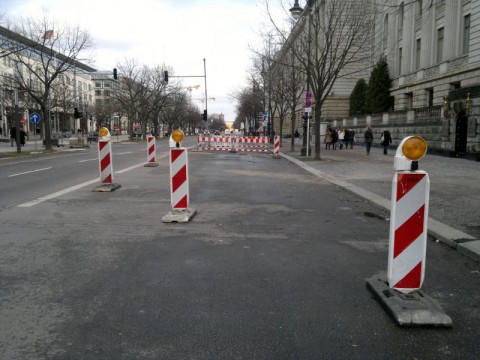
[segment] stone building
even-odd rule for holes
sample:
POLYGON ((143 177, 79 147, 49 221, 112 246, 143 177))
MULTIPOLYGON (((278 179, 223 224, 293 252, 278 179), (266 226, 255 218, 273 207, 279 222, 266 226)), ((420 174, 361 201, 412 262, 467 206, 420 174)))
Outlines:
MULTIPOLYGON (((325 103, 321 120, 332 126, 338 127, 355 128, 358 135, 369 123, 374 128, 376 140, 380 138, 380 134, 383 129, 390 129, 396 146, 404 136, 414 134, 423 136, 428 142, 430 150, 456 156, 480 159, 480 0, 384 0, 375 2, 377 14, 376 28, 371 63, 375 63, 381 55, 385 55, 388 61, 392 86, 390 90, 393 101, 393 108, 389 113, 350 118, 345 113, 345 107, 356 80, 346 84, 335 84, 331 96, 333 106, 325 103)), ((368 77, 360 72, 357 80, 363 76, 368 83, 368 77)))

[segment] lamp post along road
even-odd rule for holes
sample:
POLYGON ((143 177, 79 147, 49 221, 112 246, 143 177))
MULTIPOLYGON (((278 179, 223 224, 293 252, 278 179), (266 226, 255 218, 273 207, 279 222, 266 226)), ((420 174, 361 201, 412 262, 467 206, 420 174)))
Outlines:
MULTIPOLYGON (((306 70, 307 74, 307 86, 306 93, 310 95, 310 86, 311 78, 310 71, 311 65, 310 61, 311 41, 311 21, 310 17, 311 7, 313 3, 313 0, 307 0, 306 8, 305 8, 308 12, 308 27, 307 40, 308 44, 307 49, 307 66, 306 70)), ((303 138, 301 151, 300 156, 309 156, 311 153, 310 145, 308 144, 309 128, 309 111, 307 111, 308 106, 307 105, 307 101, 310 102, 310 100, 306 100, 305 107, 306 108, 303 117, 303 138)), ((298 0, 295 0, 294 6, 289 10, 291 14, 294 19, 298 19, 303 13, 304 9, 299 6, 298 0)))

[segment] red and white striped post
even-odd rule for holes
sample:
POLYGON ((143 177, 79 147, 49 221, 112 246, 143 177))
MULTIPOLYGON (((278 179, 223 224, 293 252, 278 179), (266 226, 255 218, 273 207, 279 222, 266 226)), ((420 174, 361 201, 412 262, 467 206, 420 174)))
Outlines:
POLYGON ((114 183, 113 174, 112 152, 111 147, 110 134, 107 128, 100 128, 99 134, 103 137, 98 142, 99 163, 100 175, 100 181, 101 185, 93 189, 93 191, 106 192, 110 192, 121 187, 121 185, 114 183))
POLYGON ((188 208, 189 202, 189 193, 188 170, 188 151, 184 148, 170 148, 170 169, 171 191, 171 204, 173 209, 184 209, 188 208))
POLYGON ((99 162, 100 170, 100 182, 103 184, 109 184, 113 183, 113 167, 111 153, 111 144, 110 140, 99 140, 98 143, 99 162))
POLYGON ((388 272, 387 277, 389 286, 403 293, 408 293, 421 288, 424 279, 425 267, 429 197, 430 182, 427 172, 417 170, 418 166, 417 160, 424 156, 426 149, 426 142, 419 137, 413 136, 404 139, 399 146, 396 153, 394 166, 396 170, 392 185, 391 212, 389 243, 388 272), (407 153, 410 157, 406 158, 407 153))
POLYGON ((277 158, 276 159, 280 158, 280 139, 278 135, 275 135, 274 138, 274 151, 273 158, 277 158))
POLYGON ((170 174, 171 202, 172 210, 162 218, 162 222, 188 222, 195 214, 195 209, 189 208, 189 189, 188 166, 188 154, 187 149, 179 146, 184 137, 182 130, 175 130, 172 134, 172 138, 178 146, 170 149, 170 174))
POLYGON ((147 138, 147 163, 143 166, 148 167, 155 167, 159 165, 156 161, 156 141, 154 136, 148 135, 147 138))

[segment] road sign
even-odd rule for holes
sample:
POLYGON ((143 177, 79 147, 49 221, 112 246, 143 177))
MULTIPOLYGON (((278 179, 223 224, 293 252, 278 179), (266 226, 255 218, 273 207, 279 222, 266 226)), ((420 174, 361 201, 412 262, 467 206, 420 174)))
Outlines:
POLYGON ((30 116, 30 120, 31 122, 36 124, 40 122, 41 118, 41 116, 39 114, 35 113, 31 113, 30 116))
POLYGON ((310 92, 306 92, 306 100, 310 100, 312 97, 312 93, 310 92))
POLYGON ((307 99, 305 102, 305 107, 310 108, 312 104, 311 101, 312 100, 307 99))

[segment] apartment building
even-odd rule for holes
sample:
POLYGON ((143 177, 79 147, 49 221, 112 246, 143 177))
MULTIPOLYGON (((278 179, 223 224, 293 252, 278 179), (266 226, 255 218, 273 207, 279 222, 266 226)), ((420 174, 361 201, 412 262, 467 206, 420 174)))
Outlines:
MULTIPOLYGON (((358 72, 350 72, 354 76, 339 78, 334 85, 328 99, 322 107, 322 120, 331 126, 353 128, 362 133, 366 125, 373 125, 376 137, 385 127, 394 135, 394 145, 398 144, 404 136, 414 134, 423 136, 428 141, 430 149, 456 156, 480 158, 480 0, 382 0, 372 2, 376 12, 375 34, 372 40, 372 52, 370 65, 365 63, 359 64, 358 72), (355 118, 348 117, 348 103, 351 92, 357 80, 363 78, 368 81, 370 72, 364 70, 378 61, 379 57, 384 55, 387 57, 392 85, 390 91, 393 98, 393 109, 388 113, 355 118)), ((301 121, 297 115, 295 127, 301 128, 301 121)), ((283 129, 290 130, 290 125, 286 124, 283 129)), ((339 0, 324 0, 323 3, 339 0)))
MULTIPOLYGON (((28 86, 40 89, 42 85, 34 77, 27 74, 30 70, 42 71, 42 67, 45 63, 45 58, 51 56, 50 60, 54 66, 67 58, 62 53, 53 53, 47 48, 4 27, 0 27, 0 116, 0 127, 4 137, 8 135, 8 129, 14 125, 16 120, 15 104, 18 109, 18 117, 29 135, 36 133, 41 134, 42 121, 39 126, 31 123, 29 119, 31 112, 41 113, 38 105, 19 84, 17 77, 22 74, 26 78, 32 78, 28 86), (22 48, 22 55, 29 60, 28 68, 19 61, 16 54, 10 50, 22 48), (17 105, 15 102, 15 92, 17 96, 17 105), (38 53, 42 51, 42 57, 38 53)), ((67 71, 59 75, 52 85, 47 113, 43 121, 49 120, 52 134, 75 133, 80 129, 85 132, 96 129, 96 124, 94 116, 94 84, 92 76, 97 70, 80 62, 74 60, 74 65, 67 71), (75 110, 83 115, 79 118, 75 118, 75 110)))

